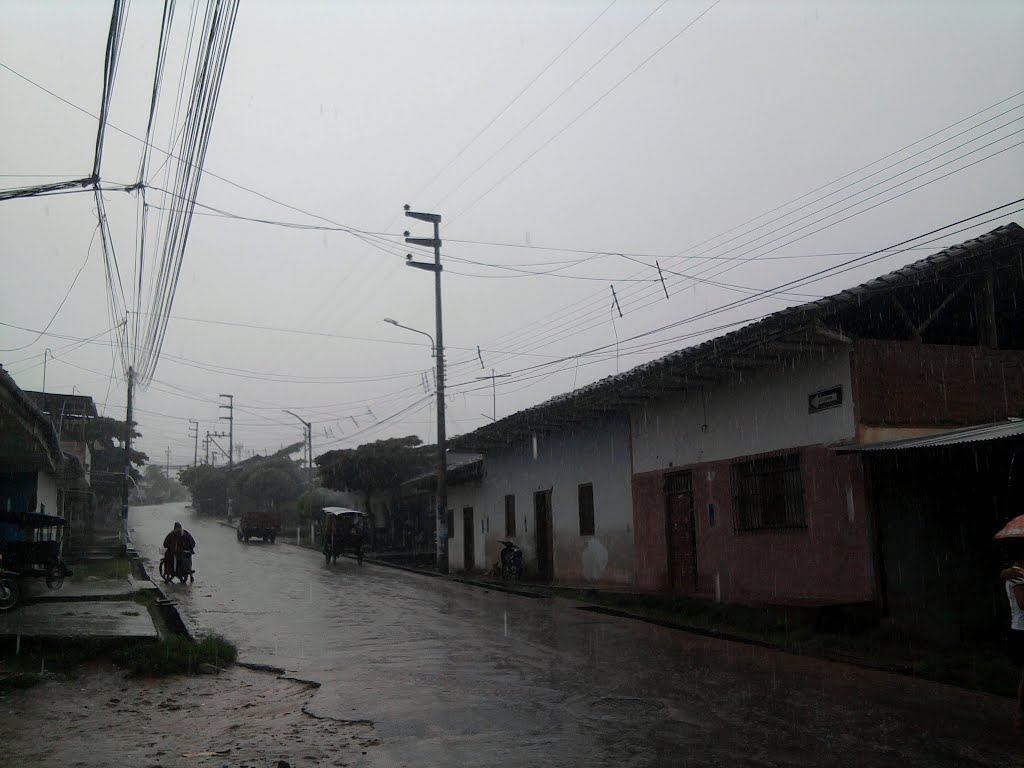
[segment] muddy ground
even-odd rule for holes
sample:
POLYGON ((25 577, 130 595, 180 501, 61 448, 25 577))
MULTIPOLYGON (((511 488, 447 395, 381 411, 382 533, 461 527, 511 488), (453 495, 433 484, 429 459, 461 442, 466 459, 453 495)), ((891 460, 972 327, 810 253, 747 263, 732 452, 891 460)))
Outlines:
POLYGON ((109 663, 88 666, 76 679, 52 677, 31 688, 0 695, 0 767, 5 768, 110 768, 116 766, 136 768, 221 768, 275 768, 282 759, 295 768, 330 768, 365 765, 378 742, 372 724, 320 719, 304 711, 317 686, 270 672, 235 667, 220 675, 150 679, 132 678, 109 663))

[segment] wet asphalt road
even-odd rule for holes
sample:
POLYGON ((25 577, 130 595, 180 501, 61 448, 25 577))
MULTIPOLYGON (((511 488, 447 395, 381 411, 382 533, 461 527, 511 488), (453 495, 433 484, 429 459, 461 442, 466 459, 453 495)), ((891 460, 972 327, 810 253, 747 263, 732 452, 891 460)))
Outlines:
POLYGON ((131 510, 132 538, 155 574, 160 542, 177 519, 197 538, 196 584, 169 587, 187 621, 200 632, 220 632, 237 644, 244 661, 275 665, 322 685, 307 708, 311 715, 372 722, 382 743, 362 758, 367 766, 494 766, 500 764, 570 766, 1021 766, 1022 741, 1010 729, 1014 702, 954 688, 702 637, 638 622, 581 611, 568 601, 519 597, 344 559, 328 570, 317 552, 283 544, 239 543, 232 530, 209 520, 190 519, 180 503, 131 510))

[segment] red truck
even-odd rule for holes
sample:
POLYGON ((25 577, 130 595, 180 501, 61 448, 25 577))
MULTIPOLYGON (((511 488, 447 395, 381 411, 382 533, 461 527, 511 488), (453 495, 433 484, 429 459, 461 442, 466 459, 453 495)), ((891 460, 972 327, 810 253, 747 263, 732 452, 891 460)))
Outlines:
POLYGON ((236 533, 238 541, 247 541, 251 538, 258 538, 273 544, 281 527, 281 512, 271 506, 240 498, 238 502, 239 512, 239 521, 236 533))

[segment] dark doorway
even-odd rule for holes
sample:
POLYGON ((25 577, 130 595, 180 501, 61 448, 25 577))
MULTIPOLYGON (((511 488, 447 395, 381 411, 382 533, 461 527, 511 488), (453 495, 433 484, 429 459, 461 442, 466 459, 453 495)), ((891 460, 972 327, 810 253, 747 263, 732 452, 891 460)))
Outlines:
POLYGON ((552 514, 551 501, 551 490, 534 492, 535 521, 538 580, 547 581, 553 578, 552 514))
POLYGON ((697 567, 694 504, 691 471, 668 474, 665 479, 668 562, 669 584, 673 590, 685 593, 694 593, 697 587, 697 567))
POLYGON ((472 507, 465 507, 463 511, 464 566, 464 571, 470 571, 475 566, 475 543, 474 512, 472 507))

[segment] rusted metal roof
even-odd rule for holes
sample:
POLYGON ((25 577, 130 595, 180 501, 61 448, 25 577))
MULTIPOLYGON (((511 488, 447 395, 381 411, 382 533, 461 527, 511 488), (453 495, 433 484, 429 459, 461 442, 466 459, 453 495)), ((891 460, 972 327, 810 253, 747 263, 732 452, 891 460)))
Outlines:
POLYGON ((1024 418, 1016 418, 1007 421, 960 428, 915 437, 865 444, 840 446, 834 449, 837 454, 929 448, 979 442, 984 442, 1024 436, 1024 418))
POLYGON ((540 404, 449 440, 452 449, 481 451, 510 444, 531 434, 595 421, 605 415, 697 385, 712 383, 731 373, 754 370, 751 355, 770 353, 776 363, 785 355, 824 354, 854 341, 828 323, 845 310, 856 309, 869 300, 902 288, 933 282, 940 276, 956 279, 967 261, 994 254, 1008 262, 1024 244, 1024 228, 1013 222, 855 287, 804 304, 784 309, 729 333, 677 351, 617 375, 610 376, 569 393, 560 394, 540 404))
POLYGON ((63 454, 56 431, 50 420, 15 382, 8 372, 0 365, 0 394, 6 393, 6 397, 0 397, 0 400, 6 400, 8 407, 16 408, 19 416, 36 441, 43 447, 51 468, 55 470, 61 468, 63 461, 63 454))

